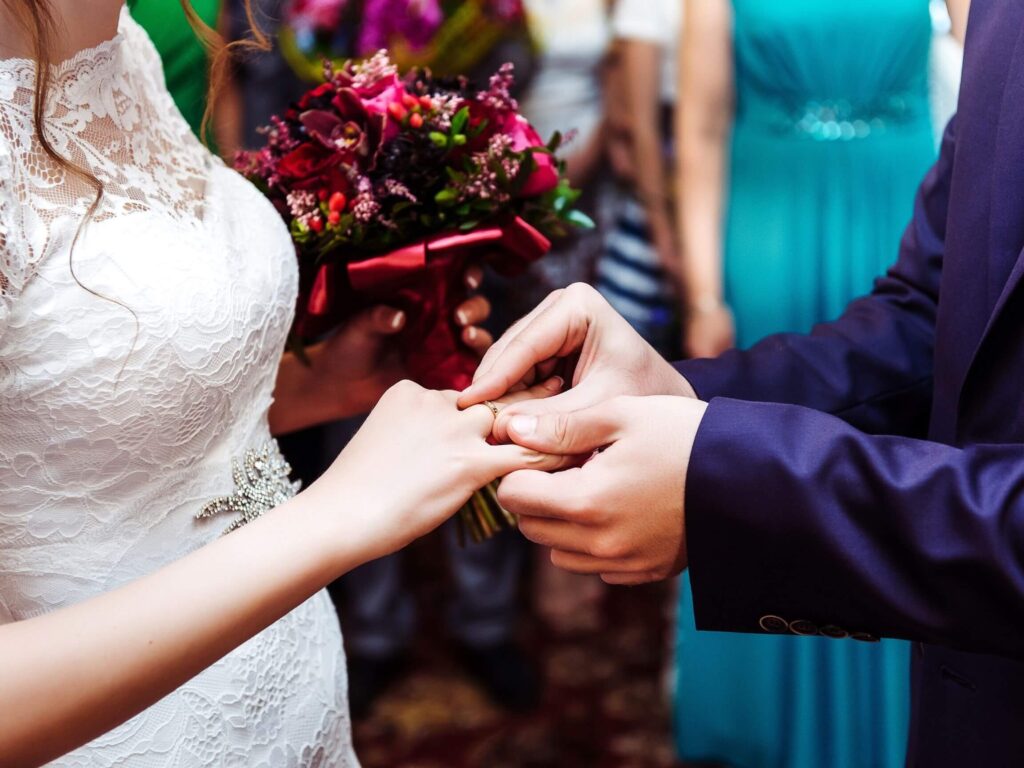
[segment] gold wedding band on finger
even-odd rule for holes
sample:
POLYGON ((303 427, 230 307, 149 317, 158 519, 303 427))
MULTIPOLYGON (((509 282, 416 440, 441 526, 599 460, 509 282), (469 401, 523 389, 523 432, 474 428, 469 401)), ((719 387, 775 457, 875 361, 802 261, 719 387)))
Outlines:
POLYGON ((498 405, 491 401, 483 401, 481 404, 487 407, 491 412, 496 422, 499 415, 499 410, 498 405))

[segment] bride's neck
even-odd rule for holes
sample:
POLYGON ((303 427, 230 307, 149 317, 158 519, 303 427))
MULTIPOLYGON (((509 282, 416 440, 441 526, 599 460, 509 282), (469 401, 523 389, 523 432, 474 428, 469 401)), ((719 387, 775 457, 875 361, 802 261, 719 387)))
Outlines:
MULTIPOLYGON (((80 51, 97 45, 114 37, 117 32, 119 14, 125 0, 43 0, 52 10, 56 24, 55 35, 51 43, 51 60, 55 62, 64 61, 80 51)), ((31 23, 31 18, 26 10, 20 17, 16 10, 21 3, 15 2, 0 2, 0 58, 32 58, 34 54, 31 32, 23 22, 31 23)), ((41 0, 31 0, 33 4, 41 0)))

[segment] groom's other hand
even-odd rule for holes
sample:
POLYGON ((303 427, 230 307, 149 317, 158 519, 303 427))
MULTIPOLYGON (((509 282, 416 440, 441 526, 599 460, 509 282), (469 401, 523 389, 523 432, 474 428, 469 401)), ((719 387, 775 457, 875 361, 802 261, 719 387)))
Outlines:
POLYGON ((609 584, 636 584, 664 579, 680 572, 687 564, 684 513, 684 483, 694 440, 707 404, 685 397, 652 396, 648 397, 619 397, 579 411, 516 415, 510 419, 509 435, 516 443, 546 453, 578 456, 583 465, 560 472, 520 471, 505 477, 499 489, 499 500, 509 510, 520 516, 520 529, 527 538, 552 550, 552 564, 577 573, 599 574, 609 584))
MULTIPOLYGON (((465 408, 487 400, 497 400, 506 394, 546 378, 559 368, 572 387, 567 392, 546 402, 523 403, 508 412, 539 414, 557 409, 563 411, 578 410, 621 395, 672 395, 694 397, 693 389, 591 286, 575 284, 551 294, 536 308, 512 327, 485 355, 476 373, 474 383, 459 396, 459 406, 465 408)), ((494 437, 505 441, 508 419, 499 419, 494 437)))

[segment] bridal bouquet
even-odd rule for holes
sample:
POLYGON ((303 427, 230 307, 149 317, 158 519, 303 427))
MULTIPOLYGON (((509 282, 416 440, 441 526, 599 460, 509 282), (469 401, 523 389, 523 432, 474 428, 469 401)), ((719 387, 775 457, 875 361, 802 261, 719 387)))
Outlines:
MULTIPOLYGON (((429 388, 462 389, 470 383, 478 361, 462 343, 451 315, 467 296, 462 277, 469 263, 485 261, 504 274, 514 275, 550 250, 549 238, 565 234, 574 226, 589 226, 589 219, 572 208, 579 193, 570 187, 555 156, 560 137, 545 143, 521 115, 511 94, 512 72, 507 65, 492 77, 486 90, 473 91, 464 79, 440 79, 419 68, 402 77, 383 50, 364 62, 325 66, 325 81, 308 92, 266 129, 267 143, 261 150, 239 154, 235 166, 262 189, 289 225, 299 262, 300 296, 290 342, 297 351, 369 306, 384 303, 404 310, 409 319, 398 341, 410 376, 429 388)), ((474 538, 486 537, 508 522, 490 492, 475 496, 463 519, 474 538)))
POLYGON ((528 34, 523 0, 293 0, 286 6, 281 41, 282 52, 295 71, 307 79, 318 79, 322 61, 326 58, 338 64, 345 60, 367 58, 386 47, 401 72, 415 67, 429 67, 436 73, 447 75, 471 71, 504 38, 518 34, 528 34))

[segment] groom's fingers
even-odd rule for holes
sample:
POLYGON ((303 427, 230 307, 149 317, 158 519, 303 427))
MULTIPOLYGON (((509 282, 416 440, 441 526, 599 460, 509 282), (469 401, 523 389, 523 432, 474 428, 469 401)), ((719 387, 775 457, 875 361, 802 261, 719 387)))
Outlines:
POLYGON ((576 524, 586 523, 592 507, 592 495, 590 488, 593 478, 588 465, 578 467, 581 457, 566 457, 571 467, 556 473, 528 470, 514 472, 505 477, 498 490, 498 498, 503 507, 516 515, 558 520, 576 524))
POLYGON ((516 416, 538 416, 559 412, 565 413, 584 410, 610 399, 610 388, 603 385, 603 374, 599 373, 588 378, 576 387, 547 398, 532 398, 510 403, 508 407, 502 410, 494 426, 492 435, 496 442, 508 442, 512 437, 509 431, 510 420, 516 416))
POLYGON ((533 402, 542 402, 560 394, 564 387, 564 380, 558 376, 553 376, 546 379, 540 384, 508 394, 495 402, 499 409, 498 421, 500 420, 509 406, 533 402))
POLYGON ((558 290, 550 294, 536 307, 512 325, 491 348, 478 367, 473 380, 478 379, 492 368, 496 360, 513 339, 541 313, 556 300, 562 291, 558 290))
MULTIPOLYGON (((493 429, 504 408, 513 403, 530 400, 537 400, 551 397, 559 393, 564 385, 560 377, 552 377, 542 383, 509 395, 501 400, 493 402, 487 401, 461 410, 465 417, 472 420, 481 437, 488 438, 492 436, 493 429), (492 409, 492 404, 498 410, 496 415, 492 409)), ((451 391, 445 391, 445 396, 455 403, 458 393, 451 391)))
POLYGON ((589 322, 576 303, 559 299, 567 294, 564 290, 560 295, 553 295, 554 301, 537 314, 527 318, 509 332, 509 340, 501 339, 487 354, 478 369, 475 381, 460 395, 459 404, 464 407, 480 401, 499 398, 539 364, 554 358, 564 357, 581 347, 586 338, 589 322))
POLYGON ((580 540, 585 532, 580 524, 559 520, 535 517, 521 516, 518 519, 518 527, 523 536, 538 545, 549 548, 564 547, 572 546, 572 542, 580 540))
MULTIPOLYGON (((578 410, 548 410, 538 413, 525 412, 522 406, 508 418, 506 429, 509 438, 516 443, 544 453, 571 455, 590 454, 615 442, 627 421, 625 398, 614 399, 578 410)), ((563 398, 567 399, 570 393, 552 399, 550 405, 563 398)))
POLYGON ((576 573, 587 574, 600 574, 607 573, 613 567, 608 560, 593 555, 586 551, 582 551, 578 542, 572 542, 569 547, 559 544, 552 546, 551 561, 555 567, 576 573))
POLYGON ((610 585, 623 586, 636 586, 662 580, 665 577, 643 570, 634 572, 601 572, 601 579, 606 583, 610 585))
POLYGON ((534 471, 540 474, 555 472, 574 466, 574 457, 544 454, 516 445, 508 445, 492 446, 488 445, 482 449, 489 476, 494 479, 501 478, 519 471, 534 471))
MULTIPOLYGON (((495 426, 505 408, 516 402, 531 400, 539 400, 558 394, 562 389, 563 383, 560 377, 553 376, 544 382, 505 396, 500 400, 481 402, 462 410, 468 418, 473 419, 481 437, 491 437, 495 426), (498 410, 497 414, 491 409, 492 405, 498 410)), ((452 391, 445 391, 444 395, 456 403, 459 393, 452 391)))
POLYGON ((621 560, 611 560, 593 555, 556 547, 552 549, 550 558, 553 565, 558 568, 575 573, 600 576, 608 584, 629 586, 647 583, 656 580, 655 576, 644 569, 641 564, 621 560))

